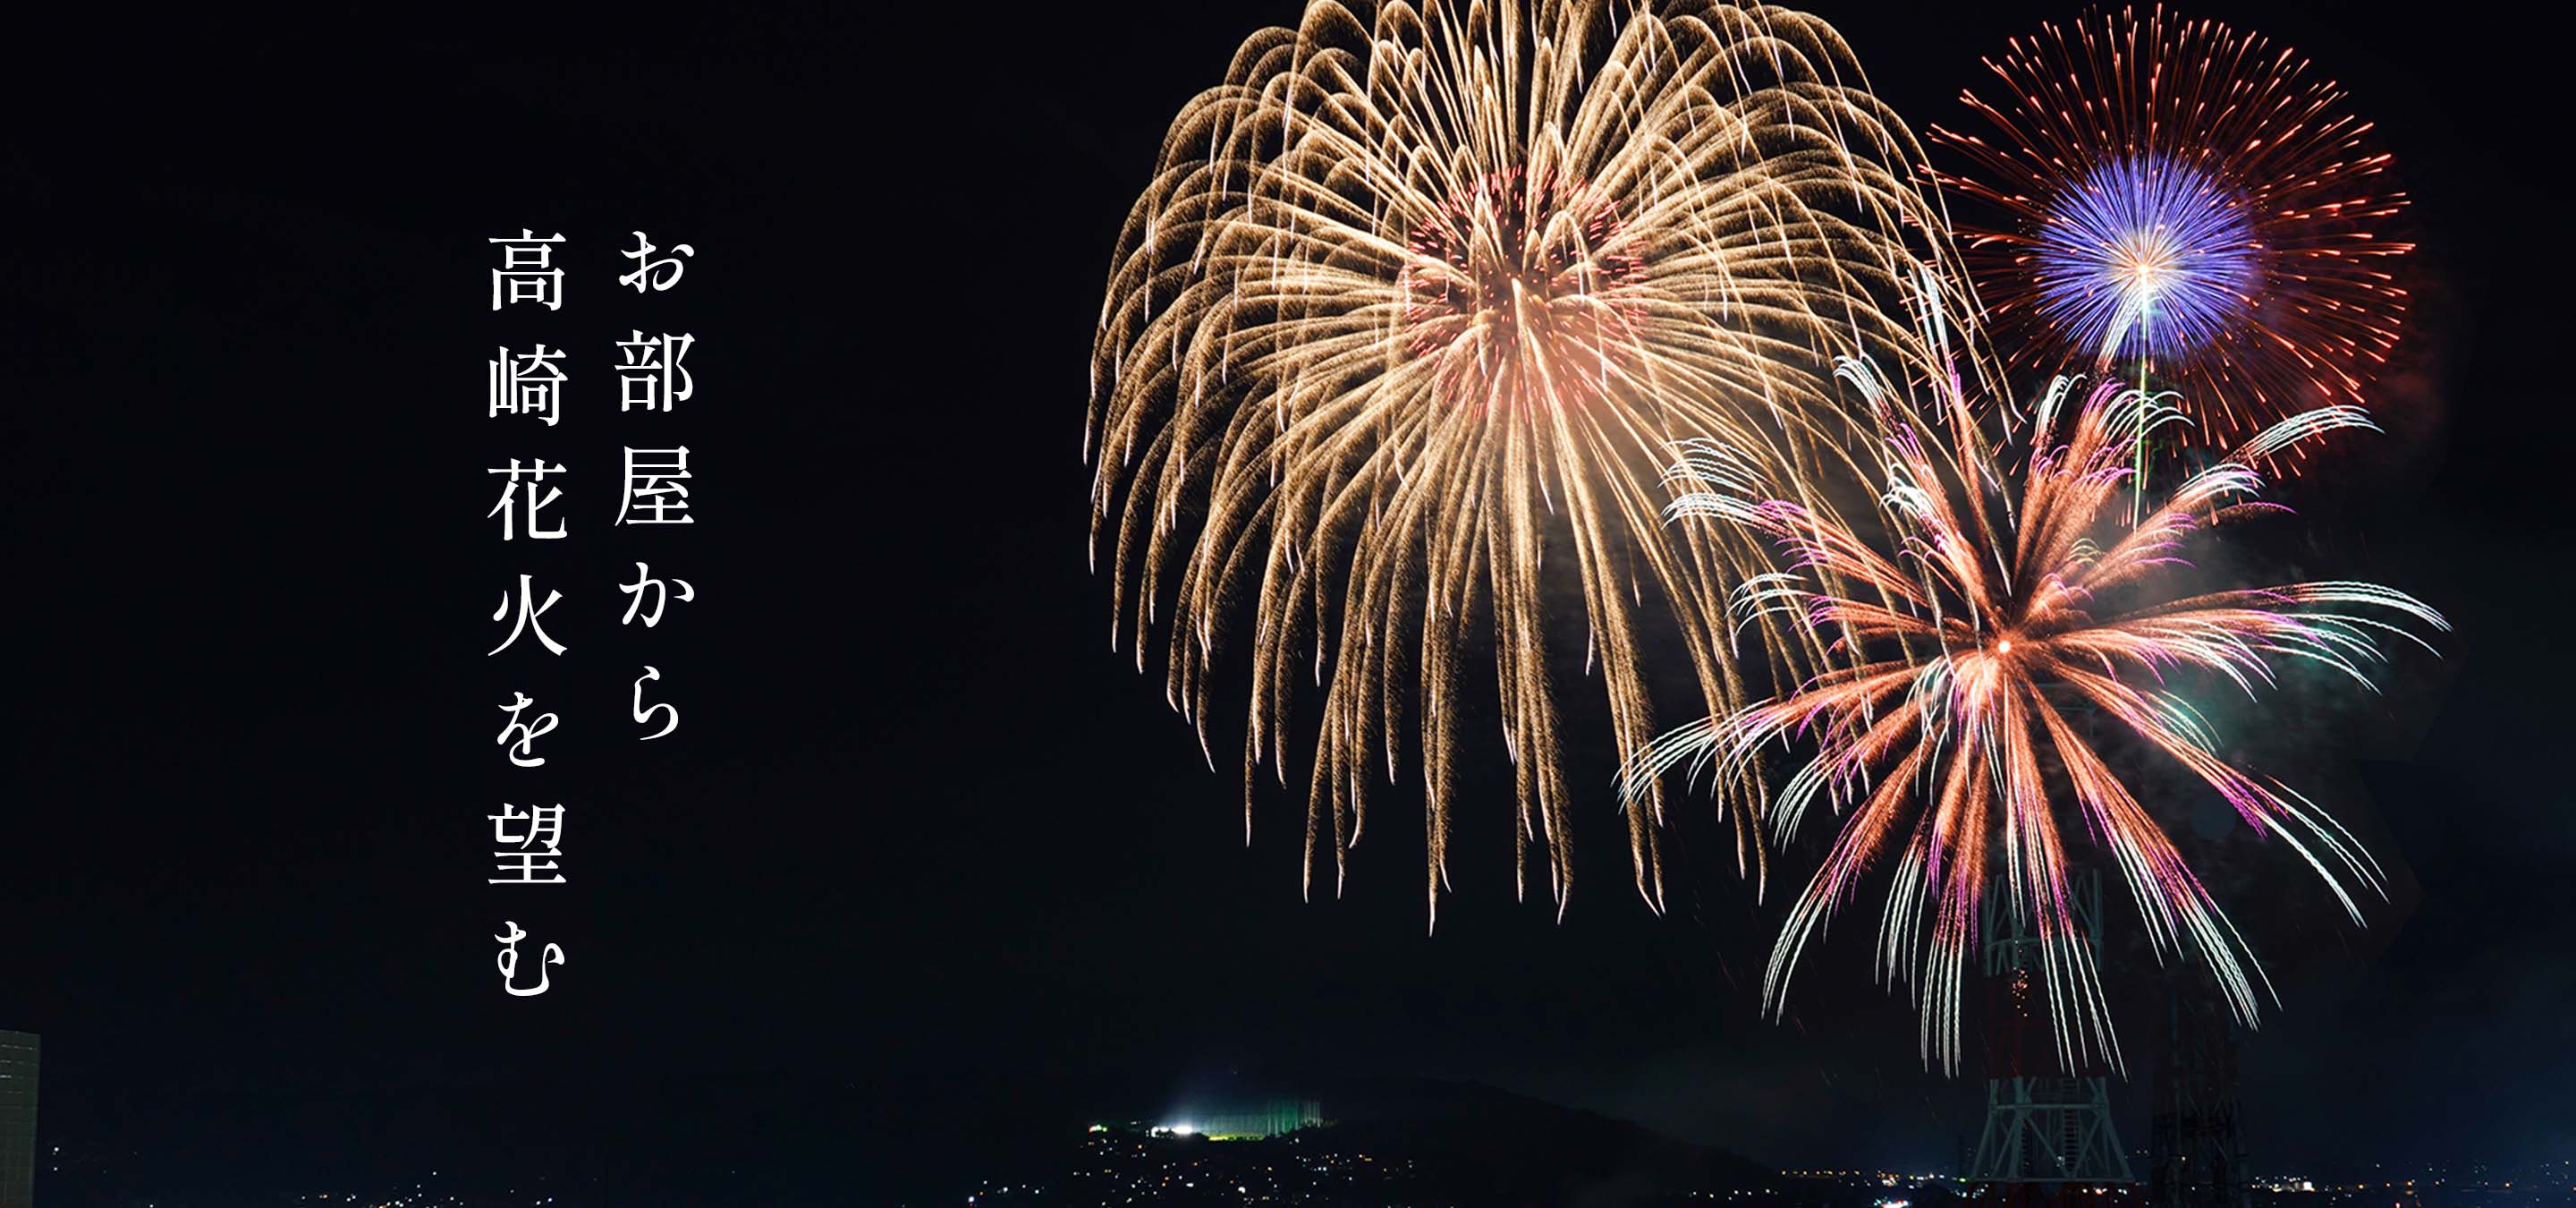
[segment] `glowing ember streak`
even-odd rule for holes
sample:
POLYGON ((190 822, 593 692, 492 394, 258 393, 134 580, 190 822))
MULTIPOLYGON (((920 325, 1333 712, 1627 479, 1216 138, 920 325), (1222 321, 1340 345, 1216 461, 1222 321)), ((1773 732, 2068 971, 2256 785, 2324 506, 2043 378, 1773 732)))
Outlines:
MULTIPOLYGON (((1766 976, 1766 1003, 1780 1010, 1798 958, 1873 866, 1896 855, 1878 954, 1883 976, 1916 980, 1925 1056, 1957 1068, 1961 977, 1979 903, 1993 873, 2045 948, 2042 972, 2060 1051, 2119 1056, 2090 950, 2070 910, 2062 809, 2068 802, 2120 869, 2159 953, 2185 943, 2207 957, 2240 1019, 2253 1022, 2260 967, 2157 822, 2105 761, 2080 715, 2090 713, 2208 783, 2252 826, 2302 855, 2358 923, 2353 887, 2380 888, 2378 867, 2339 825, 2291 789, 2252 777, 2218 757, 2215 735, 2172 684, 2197 672, 2254 694, 2284 657, 2311 659, 2362 684, 2391 633, 2419 642, 2403 621, 2448 630, 2441 616, 2411 597, 2367 583, 2321 582, 2170 597, 2185 541, 2199 530, 2279 507, 2260 501, 2259 458, 2326 431, 2373 427, 2358 408, 2333 408, 2288 418, 2224 461, 2183 480, 2133 527, 2118 523, 2138 434, 2181 418, 2162 398, 2105 382, 2064 415, 2069 383, 2061 378, 2037 407, 2027 464, 2011 492, 1982 457, 1955 461, 1906 430, 1887 441, 1885 487, 1898 539, 1883 550, 1843 523, 1791 501, 1753 501, 1741 493, 1683 495, 1669 509, 1677 517, 1718 517, 1776 538, 1796 569, 1750 581, 1738 592, 1739 623, 1757 613, 1789 613, 1834 638, 1842 663, 1785 696, 1667 734, 1625 770, 1632 789, 1681 764, 1716 764, 1726 781, 1758 777, 1767 745, 1807 745, 1814 752, 1781 787, 1767 820, 1785 841, 1821 798, 1845 816, 1838 838, 1783 926, 1766 976)), ((1953 447, 1975 447, 1968 410, 1954 386, 1946 392, 1953 447)), ((1852 363, 1852 381, 1881 383, 1873 366, 1852 363)))
MULTIPOLYGON (((1229 616, 1249 614, 1252 675, 1245 769, 1285 752, 1297 677, 1325 686, 1307 810, 1308 878, 1326 841, 1337 866, 1360 833, 1369 781, 1398 776, 1405 728, 1418 735, 1432 900, 1444 886, 1467 660, 1493 648, 1503 737, 1515 771, 1522 878, 1536 849, 1561 910, 1570 870, 1568 808, 1550 663, 1554 619, 1582 619, 1587 665, 1599 667, 1620 752, 1639 750, 1655 733, 1636 644, 1647 609, 1670 609, 1709 708, 1741 701, 1733 651, 1720 628, 1728 580, 1768 558, 1750 533, 1659 534, 1660 478, 1677 440, 1722 439, 1772 480, 1804 484, 1821 459, 1844 458, 1848 417, 1825 350, 1857 347, 1927 372, 1954 351, 1926 346, 1907 316, 1920 267, 1962 272, 1924 191, 1921 146, 1872 95, 1839 35, 1811 16, 1695 0, 1387 4, 1364 16, 1318 0, 1295 30, 1266 30, 1243 45, 1225 82, 1185 107, 1119 240, 1095 344, 1088 454, 1096 458, 1094 542, 1110 541, 1120 601, 1112 640, 1145 637, 1168 607, 1167 698, 1205 733, 1211 677, 1229 616), (1542 566, 1564 572, 1553 607, 1543 599, 1542 566)), ((1659 792, 1633 797, 1626 818, 1638 889, 1660 901, 1659 792)), ((1766 623, 1775 658, 1797 661, 1810 635, 1766 623)))

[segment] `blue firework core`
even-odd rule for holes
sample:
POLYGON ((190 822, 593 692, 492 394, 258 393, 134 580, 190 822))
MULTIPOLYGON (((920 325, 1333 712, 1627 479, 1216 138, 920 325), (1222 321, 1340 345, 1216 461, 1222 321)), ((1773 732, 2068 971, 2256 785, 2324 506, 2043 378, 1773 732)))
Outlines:
POLYGON ((2161 154, 2143 154, 2101 164, 2053 202, 2032 246, 2042 314, 2050 322, 2109 361, 2118 357, 2176 358, 2201 348, 2247 314, 2260 281, 2260 248, 2252 221, 2236 196, 2205 173, 2161 154))

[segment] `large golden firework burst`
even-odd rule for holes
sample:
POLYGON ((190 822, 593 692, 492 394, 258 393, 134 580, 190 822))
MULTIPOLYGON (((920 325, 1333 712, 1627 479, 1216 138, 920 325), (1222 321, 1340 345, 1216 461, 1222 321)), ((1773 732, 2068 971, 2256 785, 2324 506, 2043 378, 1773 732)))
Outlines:
MULTIPOLYGON (((1310 675, 1325 692, 1308 800, 1307 881, 1329 833, 1338 882, 1373 778, 1399 776, 1404 727, 1418 729, 1434 914, 1455 804, 1464 664, 1491 640, 1505 745, 1516 771, 1522 888, 1536 848, 1562 912, 1570 869, 1567 786, 1549 666, 1551 615, 1579 610, 1623 759, 1654 736, 1637 635, 1651 598, 1672 611, 1708 707, 1724 710, 1745 698, 1722 618, 1738 571, 1767 565, 1757 541, 1740 532, 1659 533, 1663 473, 1682 441, 1715 440, 1755 461, 1766 480, 1810 484, 1817 467, 1839 464, 1848 423, 1829 354, 1861 352, 1913 376, 1942 371, 1955 352, 1926 342, 1911 308, 1944 305, 1917 278, 1958 275, 1935 202, 1919 189, 1920 145, 1876 98, 1832 27, 1789 10, 1699 2, 1390 3, 1365 14, 1318 0, 1295 29, 1266 29, 1240 47, 1224 84, 1195 98, 1172 123, 1153 179, 1123 226, 1097 331, 1086 456, 1096 458, 1094 552, 1109 538, 1119 596, 1112 636, 1143 646, 1168 607, 1167 698, 1205 733, 1211 673, 1238 605, 1249 622, 1252 670, 1245 770, 1285 758, 1294 680, 1310 675), (1576 585, 1551 609, 1541 567, 1552 552, 1576 585)), ((1662 894, 1659 790, 1625 807, 1636 882, 1651 903, 1662 894)), ((1775 660, 1804 661, 1813 636, 1775 627, 1760 634, 1775 660)))

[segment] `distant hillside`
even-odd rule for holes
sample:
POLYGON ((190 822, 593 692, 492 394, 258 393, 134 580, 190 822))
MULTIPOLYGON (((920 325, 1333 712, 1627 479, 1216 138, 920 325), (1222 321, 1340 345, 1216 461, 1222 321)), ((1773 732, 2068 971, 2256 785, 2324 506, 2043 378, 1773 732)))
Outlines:
POLYGON ((1635 1124, 1479 1085, 1390 1078, 1314 1088, 1334 1126, 1334 1147, 1401 1155, 1419 1163, 1429 1183, 1467 1203, 1497 1205, 1562 1205, 1590 1208, 1697 1191, 1763 1188, 1772 1182, 1770 1170, 1720 1149, 1676 1141, 1635 1124))

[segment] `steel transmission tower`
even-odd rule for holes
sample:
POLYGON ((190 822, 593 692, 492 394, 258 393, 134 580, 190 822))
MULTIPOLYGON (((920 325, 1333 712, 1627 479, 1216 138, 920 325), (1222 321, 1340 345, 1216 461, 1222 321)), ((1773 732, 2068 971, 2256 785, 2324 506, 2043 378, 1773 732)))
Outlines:
POLYGON ((2195 963, 2186 958, 2168 966, 2169 1031, 2160 1070, 2150 1141, 2153 1160, 2149 1200, 2158 1208, 2249 1208, 2250 1188, 2247 1160, 2240 1134, 2236 1026, 2205 983, 2189 977, 2195 963))
MULTIPOLYGON (((2105 1073, 2091 1062, 2064 1069, 2052 1043, 2036 1049, 2028 1041, 2043 943, 2023 914, 2010 908, 2005 887, 1997 884, 1982 903, 1983 969, 1989 983, 2003 986, 2006 997, 1990 1022, 1988 1105, 1982 1137, 1965 1176, 1979 1197, 2018 1203, 2059 1203, 2072 1192, 2132 1186, 2135 1182, 2114 1126, 2105 1073)), ((2070 903, 2084 943, 2098 952, 2102 912, 2100 875, 2090 870, 2069 877, 2070 903)))

